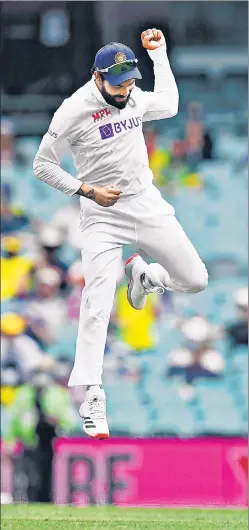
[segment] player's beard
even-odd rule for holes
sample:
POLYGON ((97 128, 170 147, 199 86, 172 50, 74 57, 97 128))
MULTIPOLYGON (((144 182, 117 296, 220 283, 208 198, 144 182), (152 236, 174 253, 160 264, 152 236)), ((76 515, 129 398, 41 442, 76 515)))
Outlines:
POLYGON ((124 96, 118 94, 114 96, 110 95, 106 90, 104 84, 104 82, 102 82, 102 86, 100 87, 100 91, 103 97, 108 104, 113 106, 121 110, 125 108, 130 98, 131 94, 131 91, 129 94, 125 99, 124 97, 124 101, 117 101, 116 98, 121 98, 124 96))

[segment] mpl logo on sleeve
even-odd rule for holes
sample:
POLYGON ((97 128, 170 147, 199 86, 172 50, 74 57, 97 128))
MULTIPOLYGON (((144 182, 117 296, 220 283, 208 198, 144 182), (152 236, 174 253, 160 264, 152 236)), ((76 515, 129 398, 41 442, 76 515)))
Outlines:
POLYGON ((137 116, 139 117, 132 118, 118 122, 112 123, 114 124, 109 123, 99 127, 100 135, 103 141, 104 140, 105 140, 112 137, 116 134, 133 129, 135 126, 135 128, 139 127, 140 124, 141 126, 142 121, 141 117, 137 116))

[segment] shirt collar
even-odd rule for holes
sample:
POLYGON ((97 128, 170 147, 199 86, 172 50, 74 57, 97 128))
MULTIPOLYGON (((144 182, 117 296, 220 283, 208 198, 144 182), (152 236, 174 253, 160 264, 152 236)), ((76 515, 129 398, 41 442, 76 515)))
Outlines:
POLYGON ((90 89, 95 98, 101 103, 105 106, 109 106, 108 105, 101 93, 96 84, 93 78, 92 78, 89 83, 90 85, 90 89))

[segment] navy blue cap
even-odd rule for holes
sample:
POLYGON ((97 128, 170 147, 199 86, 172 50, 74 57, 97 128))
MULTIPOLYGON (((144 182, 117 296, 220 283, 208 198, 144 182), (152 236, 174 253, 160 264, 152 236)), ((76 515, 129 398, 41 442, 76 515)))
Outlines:
MULTIPOLYGON (((128 47, 123 44, 115 42, 111 42, 99 50, 96 55, 94 65, 92 70, 94 71, 95 69, 100 70, 105 69, 116 64, 125 63, 125 61, 137 61, 134 52, 128 47)), ((124 67, 124 71, 118 74, 114 74, 107 72, 103 72, 102 74, 109 83, 113 85, 118 85, 129 79, 141 79, 142 77, 138 69, 134 64, 134 68, 128 71, 125 70, 125 64, 124 67)))

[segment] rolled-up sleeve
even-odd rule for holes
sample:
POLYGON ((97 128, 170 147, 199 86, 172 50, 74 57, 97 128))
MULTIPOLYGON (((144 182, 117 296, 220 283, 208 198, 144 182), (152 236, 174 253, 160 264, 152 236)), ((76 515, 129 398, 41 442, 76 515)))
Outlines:
POLYGON ((143 92, 144 96, 144 108, 143 121, 157 120, 172 117, 176 115, 178 111, 179 95, 175 79, 171 69, 166 50, 166 45, 152 51, 148 50, 148 53, 154 64, 154 73, 155 77, 154 92, 143 92))
POLYGON ((82 117, 78 110, 74 108, 73 104, 69 100, 65 100, 56 112, 51 122, 47 133, 44 135, 33 163, 33 170, 36 177, 44 182, 70 196, 76 193, 81 186, 82 182, 63 170, 60 166, 61 159, 70 149, 71 145, 79 133, 79 123, 82 117))

